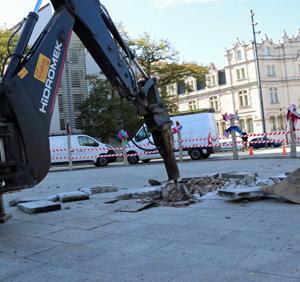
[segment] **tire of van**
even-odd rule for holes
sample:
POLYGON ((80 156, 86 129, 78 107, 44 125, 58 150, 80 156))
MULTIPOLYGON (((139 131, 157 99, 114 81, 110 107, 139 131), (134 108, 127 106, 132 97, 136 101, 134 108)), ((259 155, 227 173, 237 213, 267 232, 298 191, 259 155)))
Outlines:
MULTIPOLYGON (((139 158, 137 154, 136 156, 128 156, 127 159, 129 164, 137 164, 139 162, 139 158)), ((126 154, 136 154, 136 153, 135 151, 131 151, 126 154)))
POLYGON ((96 162, 95 165, 97 167, 102 167, 107 166, 109 161, 108 162, 108 158, 104 157, 100 157, 102 156, 98 157, 96 162))
POLYGON ((191 148, 193 149, 189 150, 189 155, 192 160, 198 160, 203 158, 203 153, 201 149, 197 148, 191 148))

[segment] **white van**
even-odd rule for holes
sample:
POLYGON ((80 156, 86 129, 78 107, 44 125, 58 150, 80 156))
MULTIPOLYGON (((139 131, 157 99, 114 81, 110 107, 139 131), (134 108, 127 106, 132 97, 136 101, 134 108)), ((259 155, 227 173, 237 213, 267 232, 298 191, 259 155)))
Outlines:
MULTIPOLYGON (((192 160, 206 159, 213 153, 220 150, 219 143, 217 125, 215 120, 214 113, 208 110, 204 111, 199 112, 178 114, 170 117, 173 123, 172 129, 176 125, 176 121, 178 121, 182 127, 181 131, 181 135, 183 150, 183 155, 189 155, 192 160)), ((157 151, 151 135, 144 124, 138 131, 134 138, 127 144, 126 153, 129 154, 139 154, 126 157, 129 163, 134 164, 138 163, 140 159, 143 162, 148 162, 152 159, 157 158, 161 158, 160 154, 157 151)), ((175 157, 179 156, 179 151, 178 134, 173 134, 174 140, 175 157)))
MULTIPOLYGON (((107 157, 107 155, 115 154, 115 152, 110 145, 105 144, 100 142, 94 138, 87 135, 78 134, 74 135, 71 135, 72 162, 91 162, 95 164, 95 166, 106 166, 110 163, 116 161, 116 156, 111 156, 107 157)), ((66 163, 69 161, 68 156, 68 135, 61 135, 59 136, 49 136, 50 146, 51 160, 51 164, 66 163)))

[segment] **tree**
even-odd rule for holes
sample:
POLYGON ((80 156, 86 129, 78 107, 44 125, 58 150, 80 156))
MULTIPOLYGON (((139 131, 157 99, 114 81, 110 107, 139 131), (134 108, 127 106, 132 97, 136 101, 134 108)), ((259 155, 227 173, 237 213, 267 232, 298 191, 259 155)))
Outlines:
MULTIPOLYGON (((196 77, 200 81, 204 81, 206 68, 194 63, 179 63, 178 53, 167 40, 156 41, 151 39, 147 33, 135 40, 130 40, 123 27, 120 28, 122 35, 136 54, 137 59, 149 76, 155 76, 159 77, 158 86, 160 89, 162 100, 170 113, 178 112, 177 95, 170 96, 166 86, 177 82, 184 81, 187 77, 192 76, 196 77)), ((114 135, 121 129, 126 129, 130 135, 134 134, 142 123, 141 119, 137 118, 135 107, 131 103, 124 99, 122 106, 119 97, 110 84, 102 78, 95 76, 90 76, 89 81, 92 89, 90 98, 85 101, 82 106, 81 118, 85 121, 85 130, 88 134, 101 137, 105 139, 114 135), (122 121, 126 121, 125 128, 122 121)))
POLYGON ((0 66, 1 70, 4 64, 9 62, 5 62, 6 59, 9 55, 11 51, 12 53, 16 45, 18 39, 18 35, 16 35, 9 41, 9 40, 13 34, 13 31, 12 31, 8 29, 0 29, 0 66), (10 51, 8 51, 8 41, 10 46, 10 51))
POLYGON ((173 96, 170 96, 167 90, 167 86, 176 83, 180 82, 191 76, 195 77, 199 83, 204 83, 205 75, 207 72, 207 68, 194 63, 179 63, 179 54, 172 46, 168 40, 161 40, 157 41, 152 39, 149 34, 146 33, 137 39, 129 41, 129 44, 136 54, 139 62, 143 67, 148 75, 152 76, 156 76, 159 78, 158 85, 161 91, 162 99, 169 111, 173 113, 178 111, 177 100, 177 95, 173 96))
POLYGON ((97 76, 87 76, 92 90, 89 98, 82 103, 81 108, 81 117, 84 121, 85 125, 85 133, 94 136, 101 137, 104 141, 108 141, 109 138, 116 136, 117 132, 122 129, 126 129, 131 137, 142 123, 142 121, 137 117, 136 110, 132 104, 125 99, 121 100, 121 99, 110 83, 106 80, 97 76))

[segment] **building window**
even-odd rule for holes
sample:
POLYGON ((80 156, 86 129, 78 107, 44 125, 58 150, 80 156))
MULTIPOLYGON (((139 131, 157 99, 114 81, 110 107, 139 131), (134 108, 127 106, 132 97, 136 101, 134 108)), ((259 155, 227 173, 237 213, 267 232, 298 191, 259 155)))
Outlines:
POLYGON ((65 121, 64 119, 60 119, 60 130, 65 130, 66 129, 65 126, 66 126, 65 121))
POLYGON ((252 118, 248 118, 246 121, 246 125, 247 131, 248 133, 252 133, 254 130, 253 123, 253 119, 252 118))
POLYGON ((270 77, 275 77, 276 75, 275 66, 273 65, 268 65, 267 68, 267 76, 270 77))
POLYGON ((168 86, 170 95, 175 95, 176 92, 175 85, 170 85, 168 86))
POLYGON ((285 124, 284 120, 283 115, 279 115, 281 116, 277 116, 278 131, 279 130, 284 130, 285 128, 285 124))
POLYGON ((220 125, 220 129, 219 133, 220 131, 220 136, 224 136, 224 133, 226 129, 226 122, 221 122, 220 125))
POLYGON ((59 112, 64 112, 64 106, 63 99, 61 94, 58 95, 58 100, 59 112))
POLYGON ((245 69, 246 68, 240 68, 242 69, 238 69, 236 70, 237 80, 241 80, 246 78, 245 69))
POLYGON ((236 72, 237 80, 240 80, 241 78, 240 69, 237 69, 236 72))
POLYGON ((243 90, 238 92, 239 102, 239 106, 241 107, 245 107, 249 106, 249 103, 248 94, 247 90, 243 90))
POLYGON ((74 71, 71 71, 71 86, 74 88, 79 88, 80 86, 80 80, 81 74, 80 76, 80 71, 76 70, 72 70, 74 71))
POLYGON ((271 87, 270 86, 269 91, 270 104, 277 104, 279 103, 278 96, 278 88, 276 87, 271 87))
POLYGON ((216 110, 214 111, 219 111, 219 104, 218 97, 216 96, 212 96, 214 97, 210 97, 209 100, 210 108, 216 110))
POLYGON ((189 110, 192 110, 190 111, 195 110, 197 109, 197 101, 196 100, 193 100, 189 101, 189 110))
POLYGON ((79 94, 73 94, 73 102, 74 110, 76 111, 80 111, 80 108, 83 101, 83 96, 79 94))
POLYGON ((266 56, 270 56, 271 54, 271 48, 270 47, 267 47, 263 48, 263 55, 266 56))
POLYGON ((276 119, 275 116, 270 116, 269 120, 270 126, 271 131, 277 131, 276 119))
POLYGON ((212 75, 212 86, 216 86, 216 79, 215 75, 212 75))
POLYGON ((187 92, 191 92, 195 91, 194 85, 193 81, 188 81, 187 84, 187 90, 186 88, 187 92))
POLYGON ((72 64, 78 64, 79 62, 79 51, 77 50, 71 50, 70 55, 70 57, 69 57, 72 64))
POLYGON ((177 94, 179 95, 183 95, 185 92, 185 87, 186 89, 185 82, 183 81, 179 81, 177 84, 177 94))
POLYGON ((237 50, 236 53, 236 60, 242 60, 242 55, 241 50, 237 50))
POLYGON ((239 123, 239 127, 240 127, 242 131, 245 131, 245 121, 242 119, 240 119, 238 123, 239 123))

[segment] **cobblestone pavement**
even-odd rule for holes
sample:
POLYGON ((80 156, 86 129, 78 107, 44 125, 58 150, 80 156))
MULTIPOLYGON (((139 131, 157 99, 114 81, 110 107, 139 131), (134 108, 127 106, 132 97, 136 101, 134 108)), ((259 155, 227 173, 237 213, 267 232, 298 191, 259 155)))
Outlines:
MULTIPOLYGON (((121 193, 151 189, 146 182, 150 177, 162 180, 167 177, 162 163, 149 164, 149 165, 54 172, 50 173, 42 183, 32 189, 5 195, 6 210, 13 215, 12 219, 0 226, 0 281, 155 281, 300 281, 300 206, 274 198, 250 202, 244 201, 230 202, 216 196, 206 197, 202 202, 183 208, 174 208, 166 207, 152 208, 136 213, 125 213, 113 211, 122 203, 108 204, 104 202, 121 193), (26 214, 14 207, 8 207, 8 202, 13 199, 26 196, 46 196, 68 191, 75 191, 80 188, 91 187, 97 185, 117 185, 119 192, 92 195, 89 200, 61 204, 63 210, 34 215, 26 214)), ((183 177, 195 177, 217 172, 247 171, 258 172, 260 178, 268 177, 291 171, 300 166, 300 160, 278 159, 253 159, 236 161, 209 161, 185 162, 179 165, 183 177)))

